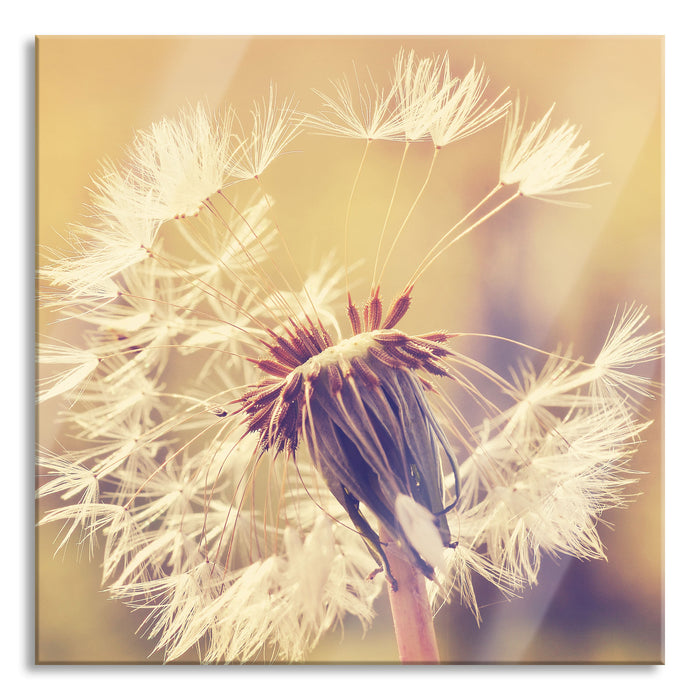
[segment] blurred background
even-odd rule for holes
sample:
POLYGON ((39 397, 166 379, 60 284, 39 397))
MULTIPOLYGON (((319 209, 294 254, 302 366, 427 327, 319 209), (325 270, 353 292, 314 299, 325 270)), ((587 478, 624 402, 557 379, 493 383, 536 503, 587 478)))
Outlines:
MULTIPOLYGON (((582 127, 581 140, 590 140, 591 155, 602 153, 600 181, 609 185, 570 197, 589 206, 574 209, 522 198, 458 245, 422 278, 402 330, 419 333, 440 329, 498 334, 545 349, 572 344, 576 354, 594 360, 617 308, 636 301, 649 307, 651 330, 663 329, 663 39, 652 37, 391 37, 40 37, 37 42, 37 225, 40 246, 60 246, 68 224, 82 219, 90 178, 104 158, 118 159, 136 131, 190 103, 205 102, 212 108, 233 104, 245 124, 253 101, 267 96, 271 80, 278 85, 280 96, 294 97, 302 111, 314 111, 321 103, 311 90, 329 91, 330 80, 370 70, 377 83, 386 86, 396 50, 414 48, 420 57, 448 51, 453 72, 463 76, 475 61, 485 64, 495 95, 506 87, 527 101, 528 121, 537 119, 555 102, 554 125, 567 120, 582 127)), ((631 466, 642 471, 638 499, 626 510, 609 512, 602 531, 608 562, 545 561, 538 587, 508 602, 484 587, 481 626, 456 602, 437 613, 436 626, 443 661, 461 663, 657 663, 663 661, 663 400, 657 399, 646 407, 653 422, 631 466)), ((74 547, 54 558, 56 529, 46 527, 36 532, 36 658, 39 663, 158 663, 150 642, 137 633, 141 619, 101 592, 99 564, 77 557, 74 547)), ((342 261, 342 235, 346 204, 364 145, 358 141, 314 137, 306 134, 264 174, 265 185, 276 201, 278 222, 302 269, 310 271, 334 249, 342 261)), ((397 248, 383 282, 385 298, 399 290, 429 247, 497 183, 502 128, 499 124, 441 152, 433 177, 397 248)), ((350 223, 350 259, 367 261, 358 271, 357 298, 366 294, 381 226, 403 149, 402 144, 373 144, 358 189, 350 223)), ((320 663, 397 661, 387 595, 378 600, 375 624, 365 635, 353 618, 326 637, 309 660, 320 663)), ((433 153, 431 144, 412 146, 394 210, 405 214, 422 183, 433 153)), ((519 355, 505 345, 462 338, 458 349, 504 372, 519 355)), ((37 427, 39 444, 55 449, 60 443, 53 418, 62 407, 59 400, 43 405, 37 427)), ((40 312, 37 330, 45 333, 52 318, 40 312)), ((660 382, 662 367, 649 368, 660 382)))

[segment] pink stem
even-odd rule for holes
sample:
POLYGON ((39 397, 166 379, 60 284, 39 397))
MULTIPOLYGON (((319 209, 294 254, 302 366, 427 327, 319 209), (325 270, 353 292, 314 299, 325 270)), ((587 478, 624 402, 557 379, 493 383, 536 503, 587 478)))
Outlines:
MULTIPOLYGON (((388 584, 390 601, 400 660, 404 664, 436 664, 440 663, 432 615, 427 595, 425 577, 407 561, 397 555, 393 555, 389 546, 385 551, 394 577, 399 587, 395 592, 389 582, 388 584)), ((380 538, 384 541, 390 540, 385 531, 380 531, 380 538)))

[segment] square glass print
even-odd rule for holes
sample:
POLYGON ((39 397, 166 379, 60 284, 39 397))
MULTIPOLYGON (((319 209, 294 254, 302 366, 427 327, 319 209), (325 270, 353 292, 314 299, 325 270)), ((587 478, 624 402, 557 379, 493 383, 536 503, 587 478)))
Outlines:
POLYGON ((662 455, 663 367, 663 39, 656 37, 297 37, 41 37, 37 39, 38 419, 37 423, 36 654, 37 663, 337 664, 663 663, 662 455))

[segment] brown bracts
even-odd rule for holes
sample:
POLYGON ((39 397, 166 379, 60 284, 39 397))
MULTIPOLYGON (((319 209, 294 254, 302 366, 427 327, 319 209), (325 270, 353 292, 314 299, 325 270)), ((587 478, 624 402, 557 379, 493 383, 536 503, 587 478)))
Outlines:
POLYGON ((396 499, 401 495, 409 497, 432 513, 445 546, 450 537, 445 514, 452 505, 445 506, 443 495, 443 465, 456 474, 457 466, 455 455, 429 404, 426 393, 430 385, 427 376, 449 377, 447 335, 440 332, 414 337, 393 328, 410 305, 410 289, 399 296, 391 306, 386 320, 382 323, 382 303, 377 289, 373 291, 361 314, 348 296, 348 315, 354 335, 332 345, 326 329, 307 320, 307 326, 292 322, 283 335, 270 332, 273 343, 265 343, 269 357, 251 361, 269 376, 249 388, 239 400, 248 433, 259 433, 259 451, 271 450, 293 457, 302 438, 334 496, 343 506, 381 564, 388 567, 379 537, 360 512, 361 504, 368 508, 426 576, 432 577, 433 569, 410 544, 396 514, 396 499))

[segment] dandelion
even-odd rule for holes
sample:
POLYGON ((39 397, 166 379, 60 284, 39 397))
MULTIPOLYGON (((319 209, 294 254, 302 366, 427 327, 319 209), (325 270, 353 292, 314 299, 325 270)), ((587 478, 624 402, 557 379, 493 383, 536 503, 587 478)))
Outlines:
MULTIPOLYGON (((351 266, 327 263, 307 276, 299 273, 260 178, 302 130, 302 119, 271 90, 268 102, 255 105, 250 134, 234 134, 232 111, 215 120, 200 105, 139 134, 120 167, 112 166, 98 180, 90 205, 100 216, 64 259, 56 252, 44 271, 46 304, 82 322, 84 348, 50 344, 40 348, 39 362, 70 367, 41 381, 39 399, 66 398, 65 427, 74 448, 38 454, 44 479, 37 496, 66 501, 46 512, 41 522, 65 525, 59 548, 75 535, 93 551, 98 537, 104 537, 103 584, 113 596, 147 612, 145 630, 167 662, 196 647, 203 663, 303 660, 324 634, 351 615, 368 627, 385 584, 390 597, 401 660, 408 662, 439 662, 432 612, 445 601, 457 596, 479 616, 474 580, 482 577, 507 594, 536 584, 543 555, 604 558, 598 526, 605 511, 625 505, 637 476, 630 461, 646 422, 638 418, 642 400, 657 390, 636 368, 659 359, 662 335, 643 332, 644 308, 630 306, 613 324, 598 358, 590 363, 561 351, 551 353, 538 371, 528 359, 508 379, 455 348, 455 334, 433 329, 410 334, 400 330, 422 275, 462 238, 519 196, 559 195, 593 172, 593 163, 579 164, 585 152, 573 147, 571 127, 549 132, 548 115, 524 135, 516 102, 507 124, 499 186, 518 183, 519 192, 477 216, 489 196, 437 241, 389 304, 383 302, 378 283, 426 184, 405 215, 378 276, 382 229, 367 299, 358 306, 349 288, 351 266), (460 411, 460 395, 481 412, 475 423, 460 411), (258 190, 252 198, 245 186, 251 179, 258 190)), ((384 92, 370 81, 356 110, 347 82, 336 83, 338 99, 322 96, 324 114, 306 119, 320 133, 373 140, 402 134, 407 143, 432 136, 435 152, 497 122, 509 106, 483 97, 489 81, 476 64, 462 81, 451 76, 448 57, 425 59, 401 52, 395 60, 393 85, 384 92)))

